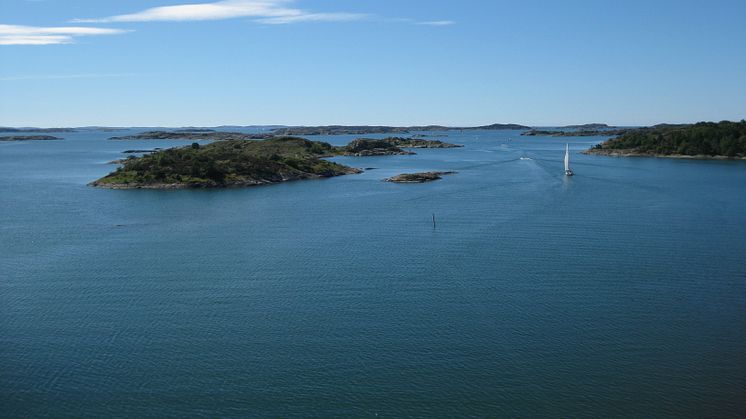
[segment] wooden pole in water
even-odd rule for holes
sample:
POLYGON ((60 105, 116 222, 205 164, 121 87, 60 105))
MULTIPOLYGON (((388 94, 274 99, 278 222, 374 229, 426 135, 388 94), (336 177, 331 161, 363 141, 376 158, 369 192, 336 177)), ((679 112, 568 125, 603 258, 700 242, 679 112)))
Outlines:
POLYGON ((435 215, 433 212, 432 217, 432 221, 434 230, 436 227, 436 222, 435 215))

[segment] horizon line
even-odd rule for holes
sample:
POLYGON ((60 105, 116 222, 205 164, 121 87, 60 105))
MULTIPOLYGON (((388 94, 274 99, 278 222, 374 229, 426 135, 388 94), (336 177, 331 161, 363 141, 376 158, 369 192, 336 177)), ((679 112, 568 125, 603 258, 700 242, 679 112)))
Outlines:
POLYGON ((12 125, 0 124, 0 128, 21 129, 64 129, 87 128, 161 128, 169 129, 186 128, 210 128, 233 127, 245 128, 256 127, 289 127, 293 128, 304 127, 385 127, 404 128, 437 126, 451 128, 473 128, 494 125, 518 125, 533 128, 554 127, 558 128, 565 127, 589 125, 599 125, 603 124, 609 127, 646 127, 664 124, 694 124, 702 122, 720 122, 724 121, 739 122, 746 120, 746 117, 740 119, 698 120, 694 122, 661 122, 654 124, 617 124, 593 122, 589 123, 536 124, 516 123, 494 123, 471 125, 473 124, 410 124, 406 125, 394 124, 270 124, 224 124, 212 125, 206 124, 166 125, 151 125, 147 124, 123 125, 119 124, 107 125, 94 124, 82 125, 52 125, 48 126, 32 125, 12 125))

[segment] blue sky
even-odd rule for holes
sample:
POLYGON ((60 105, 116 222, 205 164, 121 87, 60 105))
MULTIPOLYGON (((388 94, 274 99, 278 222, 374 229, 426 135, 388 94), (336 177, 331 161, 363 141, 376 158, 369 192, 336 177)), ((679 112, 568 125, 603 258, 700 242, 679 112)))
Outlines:
POLYGON ((135 125, 152 126, 283 124, 427 124, 474 125, 498 122, 549 125, 595 122, 630 125, 746 118, 746 1, 649 1, 347 0, 141 0, 115 1, 87 0, 0 0, 0 125, 29 126, 135 125))

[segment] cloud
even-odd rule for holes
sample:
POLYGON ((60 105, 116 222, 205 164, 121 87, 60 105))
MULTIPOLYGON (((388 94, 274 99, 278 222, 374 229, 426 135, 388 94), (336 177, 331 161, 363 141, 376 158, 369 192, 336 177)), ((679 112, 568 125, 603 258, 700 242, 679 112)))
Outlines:
POLYGON ((122 22, 188 21, 219 20, 241 18, 254 18, 256 22, 267 24, 285 24, 305 22, 344 22, 368 19, 371 15, 360 13, 336 12, 313 12, 287 6, 296 0, 223 0, 216 2, 174 5, 151 8, 135 13, 88 19, 74 19, 73 22, 101 23, 122 22))
POLYGON ((448 26, 453 25, 456 23, 454 21, 446 20, 440 20, 438 21, 426 21, 416 22, 414 23, 418 25, 437 26, 448 26))
POLYGON ((297 0, 223 0, 214 2, 182 4, 150 8, 138 12, 98 18, 79 18, 71 21, 81 23, 101 23, 185 21, 201 21, 249 18, 259 23, 276 25, 306 22, 344 22, 364 20, 405 23, 417 25, 440 26, 452 25, 456 22, 448 20, 428 21, 420 21, 408 18, 388 19, 362 13, 334 12, 316 12, 290 7, 297 0))
POLYGON ((0 24, 0 45, 44 45, 73 43, 76 37, 82 36, 111 35, 125 33, 126 30, 88 27, 41 27, 0 24))
POLYGON ((361 20, 365 19, 370 16, 366 14, 338 12, 336 13, 306 13, 298 15, 273 17, 258 19, 257 22, 268 24, 286 24, 302 22, 319 22, 323 21, 330 22, 343 22, 361 20))
POLYGON ((74 22, 94 22, 98 23, 121 22, 181 21, 219 20, 246 17, 265 18, 298 18, 310 14, 299 9, 282 7, 293 0, 224 0, 208 3, 185 4, 150 8, 136 13, 111 16, 102 18, 86 19, 75 19, 74 22))

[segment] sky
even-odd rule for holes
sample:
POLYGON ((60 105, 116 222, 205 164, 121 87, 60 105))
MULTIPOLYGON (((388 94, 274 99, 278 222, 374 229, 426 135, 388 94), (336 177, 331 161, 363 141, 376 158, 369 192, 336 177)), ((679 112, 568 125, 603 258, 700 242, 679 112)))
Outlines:
POLYGON ((221 0, 0 0, 0 126, 166 126, 374 124, 399 125, 437 124, 463 126, 503 123, 549 126, 597 122, 619 125, 640 125, 745 119, 746 111, 746 1, 742 0, 607 0, 221 0))

